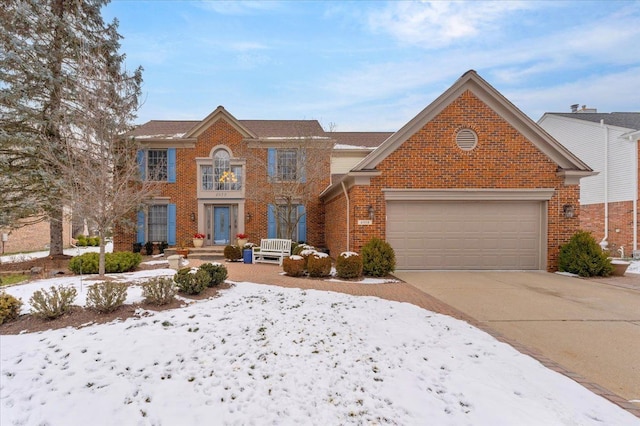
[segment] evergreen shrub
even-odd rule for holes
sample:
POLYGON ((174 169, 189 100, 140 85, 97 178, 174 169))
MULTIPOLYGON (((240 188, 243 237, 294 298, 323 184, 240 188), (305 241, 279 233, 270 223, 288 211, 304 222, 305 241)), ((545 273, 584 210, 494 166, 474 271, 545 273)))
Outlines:
POLYGON ((305 272, 305 267, 304 269, 305 262, 304 257, 297 255, 293 255, 283 259, 283 269, 285 273, 289 276, 296 277, 303 276, 305 272))
MULTIPOLYGON (((142 260, 140 253, 135 253, 125 251, 105 254, 105 273, 118 273, 130 271, 136 268, 142 260)), ((76 274, 97 274, 99 271, 99 253, 89 252, 81 255, 73 257, 69 263, 69 269, 76 274)))
POLYGON ((90 286, 87 292, 87 300, 86 305, 87 307, 96 309, 98 312, 103 313, 113 312, 119 307, 123 305, 126 299, 128 285, 124 283, 108 282, 101 282, 90 286))
POLYGON ((208 285, 210 287, 222 284, 228 276, 227 268, 223 265, 218 263, 203 263, 199 268, 199 270, 203 270, 207 272, 210 278, 208 285))
POLYGON ((186 294, 195 295, 199 294, 206 289, 210 281, 210 274, 205 270, 200 269, 193 271, 189 268, 184 268, 177 271, 173 278, 178 288, 178 290, 186 294))
POLYGON ((176 284, 173 279, 165 277, 155 277, 142 284, 142 295, 144 298, 145 302, 157 305, 165 305, 171 303, 175 298, 177 291, 176 284))
POLYGON ((309 276, 314 277, 324 277, 329 276, 331 272, 332 262, 328 255, 324 253, 315 252, 314 254, 308 256, 307 263, 307 269, 309 276))
POLYGON ((4 292, 0 292, 0 324, 9 321, 16 319, 19 315, 21 306, 23 305, 22 301, 9 294, 4 292))
POLYGON ((338 277, 348 279, 361 277, 363 273, 363 262, 362 257, 358 254, 354 252, 342 252, 338 257, 336 261, 336 274, 338 277))
POLYGON ((240 259, 242 259, 242 251, 239 246, 235 245, 227 245, 224 249, 224 255, 225 259, 232 261, 236 261, 240 259))
POLYGON ((611 261, 590 233, 585 231, 579 231, 571 237, 570 241, 566 245, 561 246, 559 256, 558 265, 560 272, 567 272, 577 274, 582 277, 601 276, 609 276, 613 271, 613 267, 611 261))
POLYGON ((378 238, 373 238, 362 247, 361 254, 363 262, 363 272, 365 276, 379 277, 383 277, 387 275, 395 269, 395 254, 393 249, 389 243, 378 238))

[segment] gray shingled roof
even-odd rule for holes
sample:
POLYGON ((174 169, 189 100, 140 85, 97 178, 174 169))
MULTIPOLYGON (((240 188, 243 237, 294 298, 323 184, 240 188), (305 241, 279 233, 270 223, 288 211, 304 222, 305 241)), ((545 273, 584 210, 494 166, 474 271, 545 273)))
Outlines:
POLYGON ((377 147, 394 133, 392 132, 331 132, 330 136, 335 139, 337 144, 359 147, 366 147, 373 148, 377 147))
POLYGON ((623 112, 601 113, 590 113, 587 112, 583 113, 546 113, 552 115, 598 123, 600 123, 603 119, 605 124, 615 126, 636 130, 640 130, 640 112, 623 112))

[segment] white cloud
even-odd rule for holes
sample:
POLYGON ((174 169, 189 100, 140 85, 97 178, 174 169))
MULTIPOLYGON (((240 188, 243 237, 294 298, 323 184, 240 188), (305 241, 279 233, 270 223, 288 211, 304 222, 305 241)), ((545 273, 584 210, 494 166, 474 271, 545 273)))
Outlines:
POLYGON ((535 7, 531 2, 510 1, 490 2, 466 2, 423 1, 419 2, 392 2, 383 10, 375 10, 369 16, 369 25, 373 31, 387 32, 402 42, 419 45, 428 48, 434 48, 447 46, 457 41, 476 36, 482 31, 490 30, 496 26, 500 26, 502 20, 508 13, 535 7))

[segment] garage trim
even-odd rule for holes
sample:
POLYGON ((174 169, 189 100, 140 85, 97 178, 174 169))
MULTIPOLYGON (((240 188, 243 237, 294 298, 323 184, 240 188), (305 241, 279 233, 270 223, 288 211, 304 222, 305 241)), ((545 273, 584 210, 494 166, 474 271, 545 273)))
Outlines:
POLYGON ((547 201, 551 199, 555 193, 555 189, 551 188, 533 189, 433 189, 399 189, 388 188, 382 189, 386 201, 419 201, 436 200, 445 201, 449 200, 454 201, 476 200, 493 201, 516 201, 520 200, 539 201, 547 201))

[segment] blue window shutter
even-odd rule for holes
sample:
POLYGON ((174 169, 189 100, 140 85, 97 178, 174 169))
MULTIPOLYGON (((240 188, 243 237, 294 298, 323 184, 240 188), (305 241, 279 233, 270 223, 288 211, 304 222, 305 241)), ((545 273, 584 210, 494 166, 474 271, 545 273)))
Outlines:
POLYGON ((167 204, 167 243, 170 245, 176 245, 176 204, 167 204))
POLYGON ((300 182, 302 183, 306 183, 306 151, 307 150, 303 149, 300 152, 299 161, 301 162, 299 167, 300 173, 300 182))
POLYGON ((269 148, 268 151, 268 176, 272 178, 276 177, 276 149, 274 148, 269 148))
POLYGON ((143 210, 139 210, 137 214, 137 237, 136 242, 142 244, 146 243, 145 242, 145 214, 143 210))
POLYGON ((305 209, 304 205, 299 205, 297 211, 299 219, 298 224, 298 241, 306 242, 307 240, 306 234, 307 230, 306 219, 305 209))
POLYGON ((172 183, 176 183, 176 148, 168 148, 167 151, 167 182, 172 183))
POLYGON ((141 180, 146 180, 145 177, 145 151, 143 150, 138 150, 137 155, 137 161, 141 180))
POLYGON ((268 208, 268 215, 267 220, 268 218, 267 229, 267 238, 277 238, 276 218, 275 211, 275 206, 269 203, 268 208))

